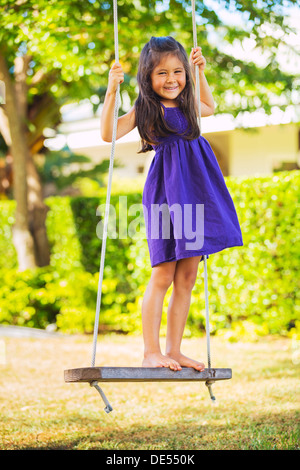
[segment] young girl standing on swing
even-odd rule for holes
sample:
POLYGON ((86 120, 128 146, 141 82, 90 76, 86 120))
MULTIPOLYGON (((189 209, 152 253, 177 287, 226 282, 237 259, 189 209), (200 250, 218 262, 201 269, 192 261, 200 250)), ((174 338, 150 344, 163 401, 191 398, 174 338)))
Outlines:
MULTIPOLYGON (((143 192, 143 204, 152 272, 143 300, 142 315, 144 346, 143 367, 168 367, 173 370, 179 370, 183 367, 191 367, 200 371, 204 370, 204 364, 183 355, 180 348, 191 300, 191 294, 196 280, 199 262, 207 255, 221 251, 226 248, 243 245, 242 236, 235 208, 216 158, 208 142, 201 136, 197 120, 198 110, 193 88, 195 80, 195 65, 198 65, 200 83, 201 117, 212 115, 214 111, 214 101, 204 73, 206 62, 199 47, 192 49, 189 59, 181 43, 169 37, 152 37, 141 52, 137 77, 139 88, 138 98, 129 112, 118 119, 117 134, 118 139, 137 127, 141 137, 142 153, 154 149, 155 153, 149 169, 143 192), (159 335, 164 297, 172 282, 173 288, 167 315, 166 351, 163 355, 160 348, 159 335), (163 214, 163 222, 168 222, 170 230, 168 238, 157 217, 156 207, 166 207, 170 210, 163 214), (187 220, 196 241, 192 243, 192 238, 187 236, 187 220), (175 209, 181 209, 181 217, 175 217, 175 209), (199 217, 198 207, 204 207, 203 216, 199 217)), ((124 74, 120 64, 115 62, 109 73, 109 80, 101 118, 101 136, 104 141, 111 142, 112 138, 115 97, 118 84, 124 82, 124 74)))

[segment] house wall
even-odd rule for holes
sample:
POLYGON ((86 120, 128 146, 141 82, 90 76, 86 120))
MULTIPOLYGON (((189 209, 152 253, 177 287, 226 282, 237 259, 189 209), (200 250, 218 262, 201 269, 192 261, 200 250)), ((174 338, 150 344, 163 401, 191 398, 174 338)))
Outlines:
POLYGON ((203 133, 203 137, 207 139, 210 144, 215 155, 218 161, 220 168, 222 172, 223 176, 228 176, 230 170, 229 166, 230 152, 230 131, 222 131, 224 132, 207 133, 207 134, 203 133))
MULTIPOLYGON (((250 130, 239 129, 224 131, 203 133, 204 137, 208 140, 215 154, 224 176, 243 176, 271 174, 276 169, 280 168, 283 162, 290 162, 295 168, 300 156, 298 139, 299 128, 297 124, 284 124, 248 129, 250 130)), ((116 142, 114 174, 119 177, 133 177, 140 173, 146 176, 155 151, 138 154, 140 147, 139 136, 133 132, 130 142, 120 140, 116 142), (117 163, 124 166, 117 168, 117 163)), ((92 147, 91 142, 77 149, 70 147, 74 152, 89 156, 95 162, 100 162, 104 159, 110 159, 111 144, 103 142, 92 147)))
POLYGON ((231 132, 230 139, 229 168, 230 175, 234 176, 245 175, 265 175, 273 173, 274 169, 280 168, 283 162, 292 162, 296 163, 299 157, 298 142, 298 126, 295 124, 287 124, 283 125, 277 125, 255 128, 248 130, 237 129, 231 132))

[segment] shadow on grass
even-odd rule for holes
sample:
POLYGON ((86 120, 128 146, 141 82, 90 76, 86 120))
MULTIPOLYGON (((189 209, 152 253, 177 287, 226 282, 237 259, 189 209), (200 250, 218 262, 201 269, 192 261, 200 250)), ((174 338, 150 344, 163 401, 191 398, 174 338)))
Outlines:
MULTIPOLYGON (((51 441, 19 446, 19 450, 162 450, 289 450, 295 450, 299 449, 300 436, 299 415, 291 412, 286 413, 258 414, 254 416, 238 415, 233 419, 228 417, 227 422, 221 423, 215 423, 213 417, 206 416, 204 423, 200 412, 198 423, 196 416, 193 422, 188 419, 177 420, 173 418, 172 423, 146 425, 141 422, 132 424, 125 427, 117 425, 94 417, 90 418, 70 415, 66 427, 66 419, 60 424, 61 430, 65 429, 64 439, 52 439, 51 441)), ((59 427, 59 421, 47 422, 47 427, 59 427)), ((181 409, 181 414, 185 415, 185 410, 181 409)), ((186 413, 190 414, 190 407, 186 413)))

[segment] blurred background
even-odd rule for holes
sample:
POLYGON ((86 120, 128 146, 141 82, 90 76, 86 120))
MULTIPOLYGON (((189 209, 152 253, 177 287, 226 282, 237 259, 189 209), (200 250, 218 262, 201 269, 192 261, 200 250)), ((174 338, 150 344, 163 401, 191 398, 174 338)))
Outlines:
MULTIPOLYGON (((85 1, 0 0, 1 25, 0 44, 0 324, 57 330, 69 333, 90 333, 93 328, 101 248, 96 228, 103 215, 96 208, 106 200, 106 186, 111 146, 100 139, 100 121, 110 68, 114 61, 114 43, 112 1, 91 0, 85 1)), ((298 0, 206 1, 196 1, 198 43, 207 61, 206 73, 216 104, 216 115, 202 119, 202 133, 212 146, 235 204, 243 234, 244 246, 215 254, 209 258, 209 284, 212 334, 224 336, 230 340, 251 339, 270 334, 300 338, 299 294, 300 222, 299 200, 300 135, 299 128, 300 12, 298 0)), ((140 51, 151 36, 172 36, 182 43, 189 55, 193 46, 191 4, 184 0, 119 0, 118 5, 120 62, 126 75, 121 88, 121 104, 119 116, 129 111, 138 94, 136 77, 140 51)), ((141 333, 141 302, 151 271, 146 239, 116 238, 107 241, 100 330, 130 334, 141 333)), ((120 212, 120 196, 126 195, 128 205, 141 203, 143 185, 154 153, 138 154, 141 142, 135 129, 117 142, 111 204, 120 212)), ((204 334, 204 289, 202 267, 193 292, 189 319, 185 333, 187 337, 204 334)), ((164 332, 169 291, 166 298, 162 327, 164 332)))

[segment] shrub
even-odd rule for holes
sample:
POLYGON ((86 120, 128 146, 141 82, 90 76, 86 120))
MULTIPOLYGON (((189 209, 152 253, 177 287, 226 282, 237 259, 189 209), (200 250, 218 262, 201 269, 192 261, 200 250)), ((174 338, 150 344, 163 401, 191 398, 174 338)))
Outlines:
MULTIPOLYGON (((208 260, 209 303, 211 330, 212 334, 225 335, 233 341, 242 335, 251 339, 258 335, 277 334, 293 336, 300 331, 299 299, 300 217, 298 207, 300 176, 298 171, 278 173, 273 177, 226 177, 226 182, 235 205, 243 234, 244 246, 228 249, 210 256, 208 260)), ((17 272, 16 254, 11 237, 11 226, 14 221, 14 201, 1 201, 0 224, 0 323, 32 326, 42 328, 53 322, 64 332, 92 332, 95 314, 102 240, 96 236, 96 229, 101 217, 95 213, 98 206, 105 203, 105 195, 98 198, 92 197, 88 198, 52 197, 46 201, 50 208, 47 219, 47 228, 51 249, 51 266, 21 273, 17 272)), ((134 333, 141 331, 141 304, 151 271, 146 239, 118 238, 107 238, 100 318, 101 329, 134 333)), ((199 266, 199 273, 192 295, 190 310, 185 335, 190 336, 204 332, 205 321, 204 284, 203 261, 199 266)), ((140 192, 128 193, 128 205, 141 203, 142 196, 140 192)), ((172 287, 165 298, 162 327, 165 332, 167 307, 172 287)), ((117 212, 121 211, 119 194, 113 194, 111 200, 117 212)), ((119 220, 117 215, 117 232, 119 220)))

